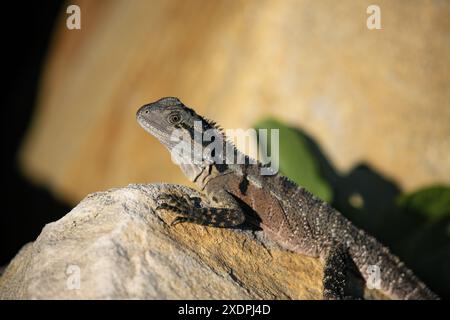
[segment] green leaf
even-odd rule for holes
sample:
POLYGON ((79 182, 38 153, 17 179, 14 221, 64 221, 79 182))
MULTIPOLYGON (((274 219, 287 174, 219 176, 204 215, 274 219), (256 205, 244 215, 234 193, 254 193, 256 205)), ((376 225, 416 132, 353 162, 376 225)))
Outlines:
MULTIPOLYGON (((332 189, 320 172, 317 161, 309 148, 306 140, 300 132, 274 119, 268 119, 259 122, 254 126, 256 129, 279 129, 279 147, 280 173, 302 186, 324 201, 331 202, 333 195, 332 189)), ((270 137, 271 135, 270 130, 268 130, 268 138, 267 145, 269 152, 271 145, 270 137)), ((266 147, 261 145, 259 147, 266 147)))
POLYGON ((435 222, 450 216, 450 186, 435 186, 424 188, 412 193, 402 195, 398 198, 397 203, 403 210, 421 215, 430 222, 435 222))

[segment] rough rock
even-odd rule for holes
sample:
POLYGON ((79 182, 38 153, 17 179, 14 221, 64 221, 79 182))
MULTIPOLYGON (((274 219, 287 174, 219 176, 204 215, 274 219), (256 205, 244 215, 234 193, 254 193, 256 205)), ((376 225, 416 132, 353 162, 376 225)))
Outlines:
POLYGON ((188 192, 185 187, 165 184, 136 185, 95 193, 88 196, 60 220, 46 225, 37 239, 32 243, 25 245, 5 270, 0 280, 0 299, 228 299, 321 299, 322 261, 285 251, 264 237, 261 231, 213 228, 184 223, 169 227, 174 216, 171 212, 155 212, 155 198, 161 191, 188 192))

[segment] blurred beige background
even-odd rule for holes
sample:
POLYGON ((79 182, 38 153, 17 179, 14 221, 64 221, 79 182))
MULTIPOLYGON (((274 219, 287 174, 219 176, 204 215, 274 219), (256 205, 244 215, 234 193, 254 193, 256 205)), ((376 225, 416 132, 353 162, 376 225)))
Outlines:
POLYGON ((93 1, 77 1, 81 9, 81 30, 67 30, 65 9, 57 26, 42 81, 37 110, 20 155, 21 166, 26 174, 36 182, 47 186, 59 197, 74 203, 91 192, 138 182, 169 182, 186 184, 186 180, 171 161, 168 152, 138 126, 135 120, 135 111, 142 105, 165 96, 177 96, 188 105, 227 128, 247 128, 265 116, 274 116, 304 130, 315 138, 334 165, 344 173, 360 162, 365 162, 407 190, 438 182, 450 183, 450 74, 450 1, 306 1, 221 0, 93 1), (366 7, 374 2, 381 7, 382 30, 368 30, 366 7))

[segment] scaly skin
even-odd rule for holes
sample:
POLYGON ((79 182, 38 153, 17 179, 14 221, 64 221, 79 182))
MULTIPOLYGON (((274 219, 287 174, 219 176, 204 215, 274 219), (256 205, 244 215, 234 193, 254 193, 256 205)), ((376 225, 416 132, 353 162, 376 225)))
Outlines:
MULTIPOLYGON (((438 296, 429 289, 394 255, 374 238, 356 227, 342 215, 330 206, 290 180, 277 174, 260 175, 261 164, 252 162, 245 156, 245 164, 217 164, 205 152, 199 163, 183 156, 175 149, 176 143, 169 138, 176 129, 183 132, 193 144, 195 135, 199 128, 194 126, 194 121, 200 121, 202 131, 211 130, 224 141, 223 154, 227 157, 231 156, 225 150, 233 150, 234 154, 241 154, 224 137, 220 128, 214 123, 199 116, 191 109, 185 106, 176 98, 164 98, 140 108, 137 113, 137 120, 144 129, 155 137, 174 154, 184 160, 180 166, 185 175, 201 189, 207 201, 163 194, 160 198, 160 209, 170 210, 179 214, 173 223, 189 222, 218 227, 231 227, 240 225, 246 220, 262 229, 275 241, 283 247, 294 252, 323 259, 325 263, 323 284, 324 288, 324 299, 337 299, 352 298, 345 293, 346 279, 345 274, 350 269, 349 262, 355 265, 365 282, 369 279, 368 267, 375 265, 380 268, 380 290, 389 297, 395 299, 438 299, 438 296)), ((208 150, 209 142, 200 142, 202 147, 208 150)))

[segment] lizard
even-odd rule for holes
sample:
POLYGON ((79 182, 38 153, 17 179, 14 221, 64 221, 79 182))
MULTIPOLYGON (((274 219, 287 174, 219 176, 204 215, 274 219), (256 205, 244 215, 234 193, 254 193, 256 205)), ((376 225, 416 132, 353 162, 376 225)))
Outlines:
POLYGON ((163 194, 159 196, 157 209, 174 212, 176 216, 171 225, 186 222, 215 227, 236 228, 245 222, 253 224, 264 231, 268 237, 285 249, 297 253, 322 259, 324 266, 322 282, 324 299, 350 299, 355 297, 346 293, 347 275, 352 266, 356 268, 366 284, 370 276, 370 268, 376 266, 380 269, 379 290, 391 299, 439 299, 399 258, 372 236, 354 225, 338 211, 305 189, 277 172, 267 175, 261 175, 261 169, 268 166, 241 153, 225 135, 222 128, 213 121, 203 117, 174 97, 166 97, 140 107, 136 114, 137 121, 142 128, 155 137, 172 153, 186 177, 198 187, 205 199, 200 200, 181 195, 163 194), (203 132, 212 132, 212 136, 223 143, 223 148, 217 148, 212 152, 211 139, 194 139, 203 132), (182 153, 175 135, 181 133, 193 147, 182 153), (230 157, 230 151, 245 158, 244 163, 235 163, 230 157), (217 161, 216 153, 224 153, 227 161, 217 161))

